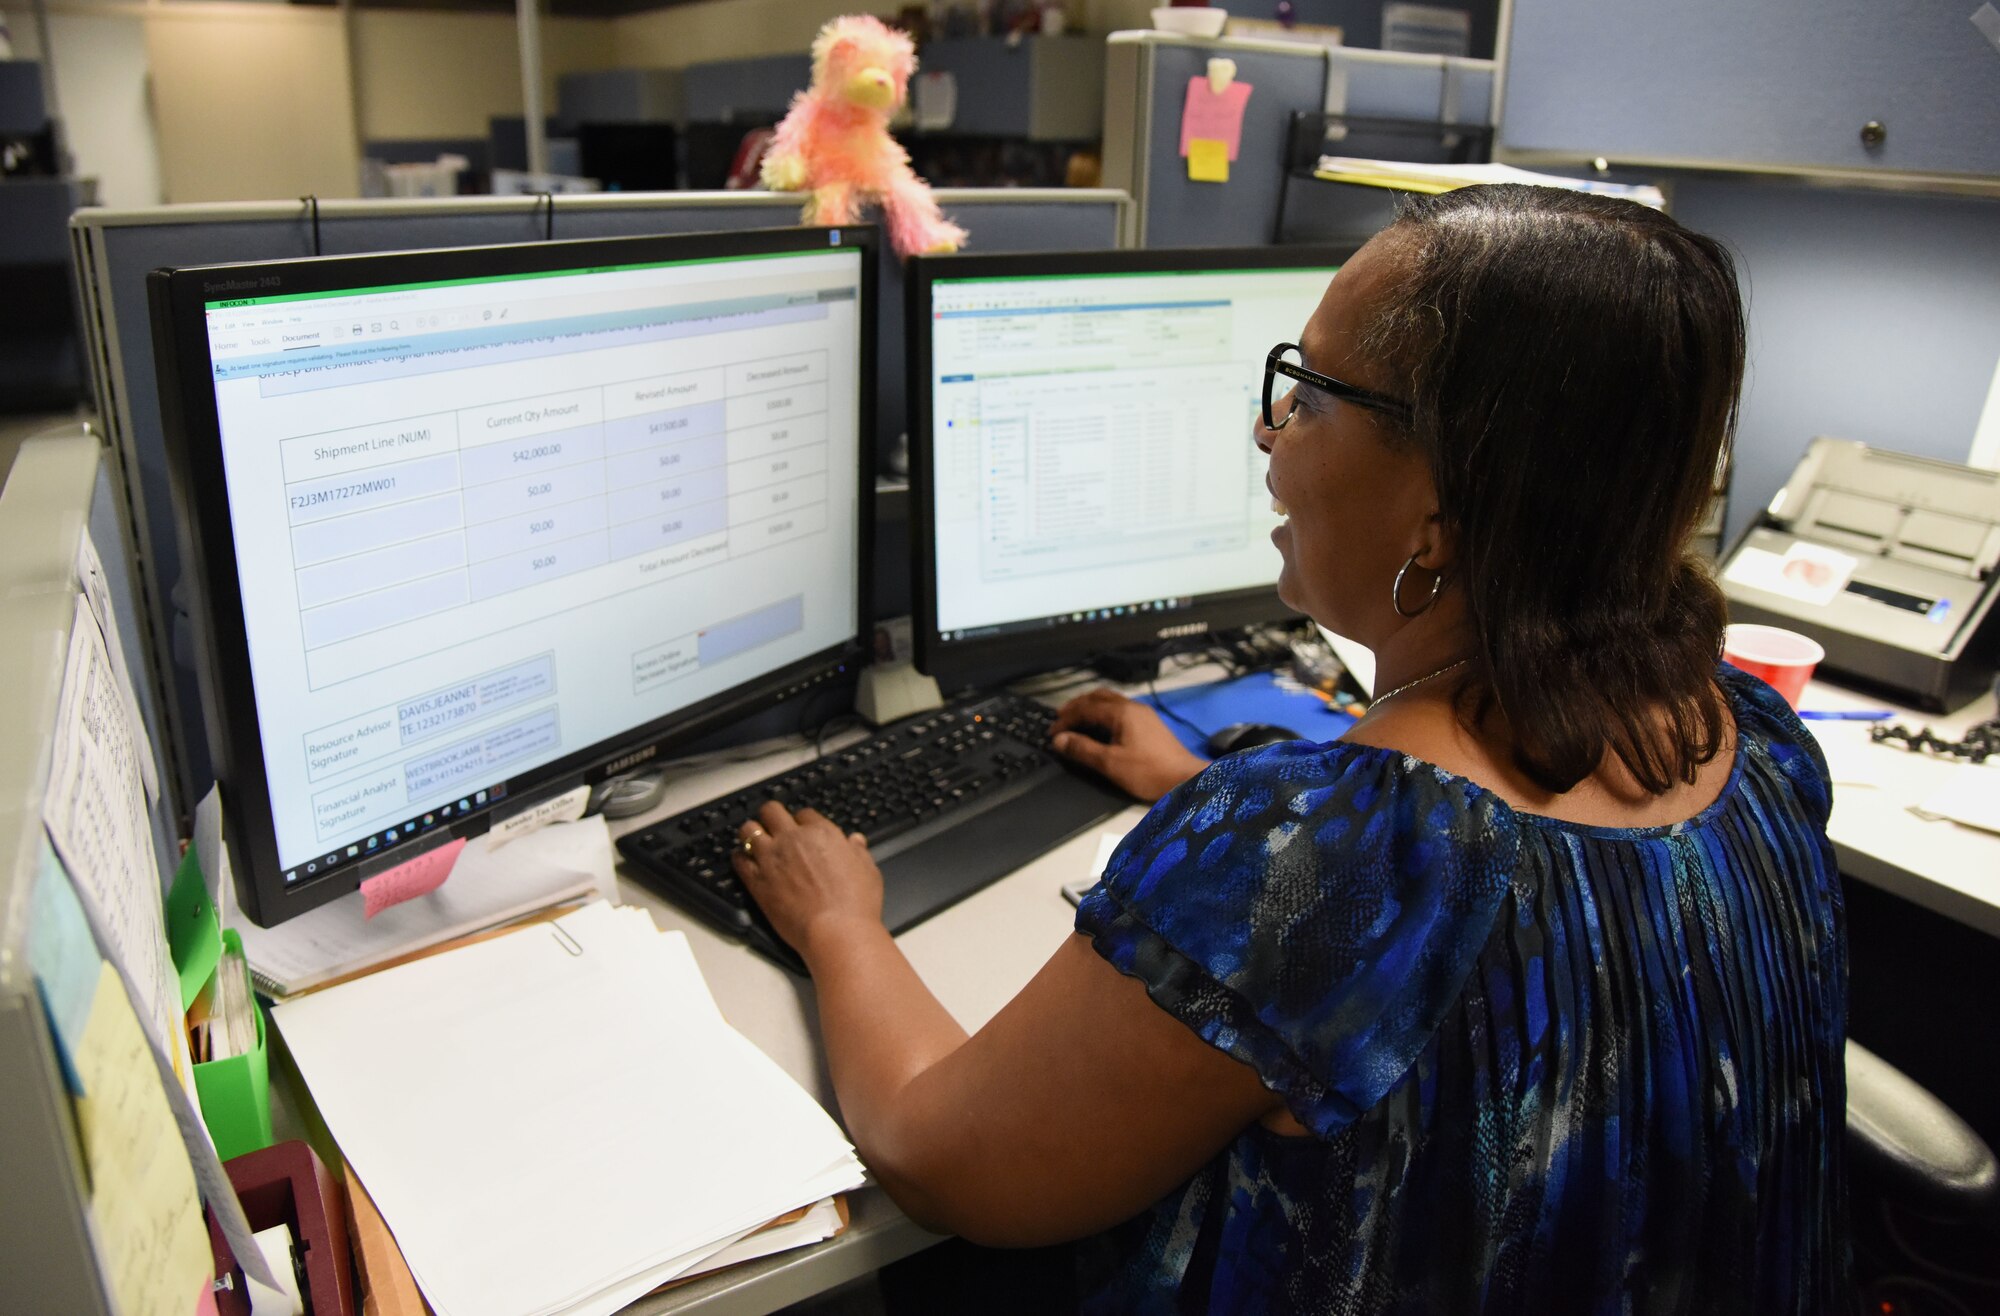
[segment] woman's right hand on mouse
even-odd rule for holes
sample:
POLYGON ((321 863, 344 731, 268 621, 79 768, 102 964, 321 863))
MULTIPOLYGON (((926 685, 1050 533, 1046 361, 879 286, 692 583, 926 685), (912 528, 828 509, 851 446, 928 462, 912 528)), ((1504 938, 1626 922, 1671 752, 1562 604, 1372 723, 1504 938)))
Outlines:
POLYGON ((1154 710, 1110 689, 1098 688, 1072 699, 1059 710, 1052 726, 1051 747, 1062 756, 1095 771, 1140 800, 1151 803, 1200 772, 1210 761, 1185 749, 1154 710))

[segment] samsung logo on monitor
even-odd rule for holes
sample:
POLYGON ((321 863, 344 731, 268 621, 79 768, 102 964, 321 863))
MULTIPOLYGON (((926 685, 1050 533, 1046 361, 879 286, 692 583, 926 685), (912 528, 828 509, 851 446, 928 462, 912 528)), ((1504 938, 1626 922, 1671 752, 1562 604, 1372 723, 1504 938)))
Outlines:
POLYGON ((1210 629, 1206 621, 1196 621, 1159 628, 1155 633, 1156 637, 1163 640, 1180 638, 1205 633, 1210 629))
POLYGON ((619 773, 657 756, 660 747, 653 745, 613 760, 605 765, 604 771, 609 775, 619 773))

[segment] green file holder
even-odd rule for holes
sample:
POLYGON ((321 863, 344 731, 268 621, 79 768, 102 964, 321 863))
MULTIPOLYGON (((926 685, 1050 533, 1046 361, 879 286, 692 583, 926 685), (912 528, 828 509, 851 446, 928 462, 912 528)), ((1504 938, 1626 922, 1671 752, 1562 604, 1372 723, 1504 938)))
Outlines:
MULTIPOLYGON (((251 998, 256 1020, 256 1047, 246 1054, 193 1065, 194 1079, 204 1118, 222 1161, 270 1146, 274 1140, 269 1087, 269 1057, 265 1011, 253 994, 251 998)), ((221 935, 225 947, 242 955, 241 939, 234 929, 224 929, 221 935)))

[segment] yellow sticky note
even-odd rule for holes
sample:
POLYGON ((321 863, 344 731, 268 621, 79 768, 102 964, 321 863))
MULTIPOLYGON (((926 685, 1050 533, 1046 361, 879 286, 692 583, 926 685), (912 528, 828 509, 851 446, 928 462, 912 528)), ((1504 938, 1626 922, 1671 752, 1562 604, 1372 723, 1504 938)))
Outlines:
POLYGON ((1227 183, 1229 175, 1228 145, 1223 141, 1203 138, 1193 138, 1188 142, 1187 165, 1188 176, 1191 181, 1227 183))
POLYGON ((178 1316, 187 1311, 212 1274, 213 1260, 192 1170, 147 1041, 116 971, 104 962, 75 1059, 87 1096, 76 1100, 77 1116, 91 1178, 91 1212, 108 1282, 118 1310, 130 1316, 178 1316))

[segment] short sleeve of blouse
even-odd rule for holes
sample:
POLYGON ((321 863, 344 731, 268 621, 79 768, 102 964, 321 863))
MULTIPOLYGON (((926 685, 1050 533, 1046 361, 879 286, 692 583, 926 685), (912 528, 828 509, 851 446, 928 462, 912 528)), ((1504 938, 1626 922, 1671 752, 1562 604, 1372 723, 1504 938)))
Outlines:
POLYGON ((1144 983, 1152 999, 1208 1042, 1254 1068, 1306 1127, 1324 1138, 1355 1121, 1399 1081, 1435 1032, 1486 942, 1516 866, 1520 843, 1512 810, 1475 784, 1389 750, 1343 743, 1316 745, 1295 742, 1226 757, 1159 802, 1116 851, 1102 881, 1083 899, 1075 924, 1111 964, 1144 983))
POLYGON ((1724 662, 1718 668, 1718 679, 1730 696, 1737 715, 1740 735, 1770 761, 1788 784, 1805 816, 1823 831, 1831 812, 1832 792, 1829 769, 1820 745, 1781 694, 1763 681, 1724 662))

